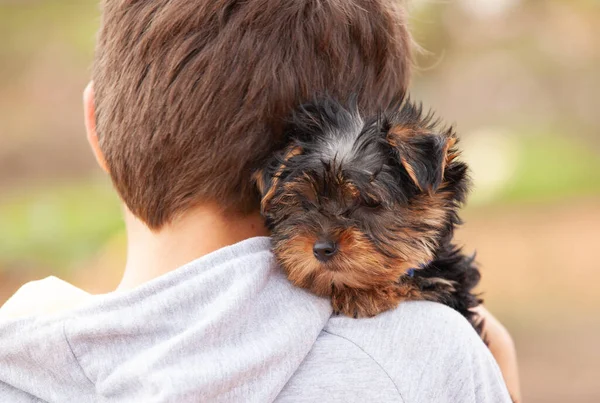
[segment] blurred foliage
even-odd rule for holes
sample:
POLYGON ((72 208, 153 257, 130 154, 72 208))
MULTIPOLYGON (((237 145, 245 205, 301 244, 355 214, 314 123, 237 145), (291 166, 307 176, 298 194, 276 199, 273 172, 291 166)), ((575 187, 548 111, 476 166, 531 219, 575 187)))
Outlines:
POLYGON ((94 40, 99 20, 99 7, 97 1, 70 1, 48 0, 45 1, 9 2, 0 3, 0 34, 4 40, 0 41, 0 49, 11 56, 30 56, 41 47, 50 42, 58 42, 74 50, 83 56, 87 62, 93 53, 94 40), (45 34, 40 42, 40 33, 45 34))
POLYGON ((19 270, 24 266, 40 267, 60 272, 72 268, 72 263, 85 259, 91 255, 112 236, 123 229, 120 207, 117 197, 110 186, 104 181, 85 181, 87 182, 30 189, 19 193, 12 197, 5 197, 0 204, 0 263, 5 269, 19 270))
MULTIPOLYGON (((471 208, 528 202, 555 201, 600 194, 600 119, 591 97, 600 93, 600 81, 596 73, 600 67, 600 10, 596 1, 522 0, 458 0, 454 2, 415 0, 411 4, 411 30, 425 51, 420 53, 412 91, 414 96, 432 107, 449 122, 455 122, 467 148, 470 138, 483 137, 500 127, 505 134, 499 143, 486 146, 474 141, 466 157, 479 157, 483 162, 472 161, 476 185, 471 208)), ((0 136, 3 142, 0 152, 0 271, 32 266, 44 272, 70 269, 89 258, 122 228, 117 198, 105 181, 97 181, 95 163, 87 148, 80 115, 80 93, 89 77, 95 33, 99 22, 99 7, 96 1, 49 0, 0 2, 0 136)))
POLYGON ((514 202, 533 201, 538 202, 543 201, 572 198, 578 196, 588 196, 600 194, 600 154, 577 139, 569 138, 551 133, 544 132, 534 136, 529 135, 519 137, 521 147, 515 173, 501 194, 501 198, 496 202, 509 201, 514 202))

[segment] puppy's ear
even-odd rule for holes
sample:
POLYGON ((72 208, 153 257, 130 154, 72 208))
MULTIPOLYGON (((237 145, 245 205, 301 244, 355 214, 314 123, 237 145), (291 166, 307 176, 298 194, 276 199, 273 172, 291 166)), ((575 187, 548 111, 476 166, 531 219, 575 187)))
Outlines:
POLYGON ((435 192, 442 183, 446 166, 455 157, 455 153, 451 151, 456 141, 451 128, 439 134, 429 129, 414 128, 402 125, 391 126, 387 134, 387 140, 397 154, 400 162, 416 186, 422 191, 435 192))
POLYGON ((296 156, 302 154, 303 150, 300 146, 294 144, 289 146, 269 162, 266 167, 257 171, 253 176, 253 178, 261 195, 261 213, 263 214, 267 213, 270 207, 271 201, 281 181, 281 177, 290 160, 296 156))

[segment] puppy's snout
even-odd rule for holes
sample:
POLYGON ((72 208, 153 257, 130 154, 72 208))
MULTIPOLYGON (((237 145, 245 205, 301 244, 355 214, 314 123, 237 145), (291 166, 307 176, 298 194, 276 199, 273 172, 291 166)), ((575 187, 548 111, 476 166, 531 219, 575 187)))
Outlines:
POLYGON ((338 249, 336 243, 330 240, 318 240, 313 247, 313 252, 316 258, 321 261, 325 262, 329 260, 336 254, 338 249))

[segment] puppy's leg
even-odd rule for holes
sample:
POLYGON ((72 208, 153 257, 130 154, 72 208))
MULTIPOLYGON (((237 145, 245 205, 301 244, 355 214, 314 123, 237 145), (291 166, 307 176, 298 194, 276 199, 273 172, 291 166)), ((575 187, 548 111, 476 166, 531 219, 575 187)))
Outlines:
POLYGON ((331 297, 331 301, 334 312, 337 314, 341 313, 347 316, 356 318, 361 317, 371 317, 387 310, 394 309, 403 301, 408 300, 423 299, 420 295, 419 289, 410 284, 389 283, 389 284, 367 289, 341 288, 333 288, 331 297))
POLYGON ((413 295, 418 299, 431 301, 441 303, 455 309, 466 317, 478 333, 483 336, 482 331, 484 323, 484 319, 475 308, 478 300, 477 297, 471 294, 466 295, 463 290, 461 291, 459 282, 437 277, 416 277, 408 280, 419 289, 413 295), (473 303, 472 306, 467 305, 473 303))
POLYGON ((423 277, 410 278, 410 283, 419 290, 413 294, 417 299, 443 303, 447 303, 453 296, 456 292, 456 282, 438 277, 431 277, 427 278, 423 277))

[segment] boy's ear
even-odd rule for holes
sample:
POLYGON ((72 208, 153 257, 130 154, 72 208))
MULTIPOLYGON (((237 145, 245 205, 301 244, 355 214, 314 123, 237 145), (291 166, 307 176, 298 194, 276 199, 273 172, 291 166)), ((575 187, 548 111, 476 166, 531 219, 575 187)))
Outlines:
POLYGON ((261 195, 261 213, 265 213, 269 210, 271 201, 279 184, 281 175, 288 164, 289 160, 295 156, 302 154, 303 151, 301 147, 297 145, 290 145, 281 154, 275 158, 264 168, 257 171, 253 176, 253 178, 261 195))
POLYGON ((88 141, 96 159, 99 165, 104 171, 108 173, 108 167, 103 153, 101 150, 96 130, 95 109, 93 82, 92 80, 86 87, 83 94, 84 118, 88 141))
POLYGON ((389 131, 387 135, 387 141, 395 151, 401 163, 416 186, 422 191, 437 191, 443 180, 445 169, 447 165, 454 157, 454 153, 450 152, 456 141, 451 129, 439 134, 428 132, 424 132, 403 126, 393 126, 389 131))

